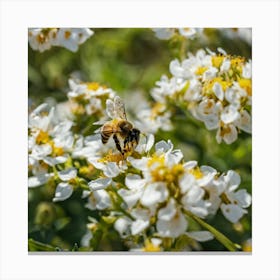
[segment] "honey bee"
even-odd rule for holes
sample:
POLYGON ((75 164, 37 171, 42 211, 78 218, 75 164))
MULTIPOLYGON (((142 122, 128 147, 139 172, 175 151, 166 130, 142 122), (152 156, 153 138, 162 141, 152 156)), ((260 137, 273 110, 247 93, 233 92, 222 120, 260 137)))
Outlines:
POLYGON ((108 115, 113 119, 105 123, 101 128, 101 139, 103 144, 106 144, 110 138, 112 136, 115 143, 116 147, 120 153, 124 156, 128 152, 133 152, 139 142, 140 134, 140 129, 134 128, 131 123, 127 121, 124 102, 122 100, 119 96, 115 96, 114 101, 108 99, 106 103, 107 107, 107 111, 108 115))

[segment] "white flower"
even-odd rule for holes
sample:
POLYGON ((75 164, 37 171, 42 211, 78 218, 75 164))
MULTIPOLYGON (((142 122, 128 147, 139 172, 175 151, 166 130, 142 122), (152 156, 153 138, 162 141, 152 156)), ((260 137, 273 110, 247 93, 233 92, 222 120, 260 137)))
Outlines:
POLYGON ((244 131, 248 133, 251 133, 252 131, 252 126, 251 115, 245 110, 244 110, 240 112, 240 117, 236 122, 237 127, 244 131))
POLYGON ((175 238, 186 232, 188 224, 187 220, 186 219, 177 205, 176 207, 176 203, 174 199, 170 199, 166 207, 160 209, 157 216, 158 219, 156 225, 157 230, 158 234, 162 237, 170 237, 175 238))
POLYGON ((114 227, 116 231, 120 234, 120 236, 124 238, 130 235, 131 232, 130 231, 131 220, 129 218, 125 217, 119 217, 114 224, 114 227))
POLYGON ((237 107, 232 105, 227 105, 229 106, 225 107, 221 113, 221 120, 226 124, 232 123, 240 118, 240 114, 237 107))
POLYGON ((62 46, 74 52, 78 51, 78 46, 86 41, 86 40, 95 33, 93 31, 87 28, 29 28, 28 33, 28 38, 30 46, 33 49, 42 52, 49 49, 53 46, 62 46))
POLYGON ((135 221, 132 221, 131 226, 131 233, 132 235, 136 235, 147 229, 150 224, 150 213, 148 210, 144 209, 134 209, 131 211, 131 215, 135 218, 135 221))
POLYGON ((236 172, 229 170, 225 176, 224 174, 225 189, 221 196, 223 202, 220 207, 223 214, 230 222, 234 223, 238 222, 241 217, 248 211, 243 208, 248 208, 251 203, 251 195, 247 193, 247 191, 243 189, 236 192, 234 192, 239 186, 241 180, 239 175, 236 172))
POLYGON ((218 99, 221 101, 223 101, 224 97, 224 92, 221 85, 219 84, 221 83, 216 82, 213 86, 213 91, 218 99))
POLYGON ((65 200, 71 196, 73 191, 73 187, 74 187, 71 181, 76 178, 77 174, 77 170, 75 168, 71 168, 58 172, 58 177, 63 181, 57 185, 55 193, 55 197, 53 198, 53 202, 61 201, 65 200))
POLYGON ((53 177, 54 174, 52 173, 48 173, 44 174, 38 174, 37 176, 33 176, 28 178, 28 187, 30 187, 31 188, 40 186, 44 184, 52 177, 53 177))
POLYGON ((129 209, 133 207, 138 202, 142 195, 144 191, 144 187, 146 183, 146 180, 141 178, 139 175, 133 174, 128 174, 125 179, 125 184, 128 189, 121 188, 123 189, 118 190, 119 195, 123 198, 126 204, 129 209))
POLYGON ((91 192, 88 198, 88 202, 86 205, 87 208, 93 210, 97 209, 99 210, 103 210, 108 208, 111 207, 111 200, 109 195, 105 190, 101 189, 99 190, 98 190, 91 192))
POLYGON ((198 31, 199 33, 202 32, 203 29, 201 28, 180 28, 178 29, 180 34, 185 37, 191 39, 192 39, 197 35, 198 31))
POLYGON ((178 79, 178 78, 187 79, 192 77, 192 74, 188 66, 189 66, 187 62, 186 64, 187 61, 183 61, 183 63, 181 63, 176 59, 171 61, 169 66, 170 72, 172 75, 178 79))
POLYGON ((147 184, 143 193, 141 200, 142 205, 149 207, 152 206, 157 205, 155 204, 163 202, 167 199, 168 195, 168 191, 167 187, 165 183, 153 183, 151 184, 147 184))
POLYGON ((44 33, 42 28, 29 28, 28 31, 28 39, 30 46, 33 50, 38 50, 39 52, 43 52, 51 48, 54 42, 54 40, 56 33, 56 29, 53 29, 45 30, 44 33))
POLYGON ((110 178, 98 178, 98 179, 90 181, 88 184, 91 190, 94 191, 100 190, 105 188, 111 184, 112 183, 112 179, 110 178))
POLYGON ((224 125, 218 129, 216 136, 216 139, 218 143, 221 143, 223 139, 226 142, 224 143, 230 144, 237 140, 238 135, 236 127, 232 124, 228 124, 230 125, 224 125))

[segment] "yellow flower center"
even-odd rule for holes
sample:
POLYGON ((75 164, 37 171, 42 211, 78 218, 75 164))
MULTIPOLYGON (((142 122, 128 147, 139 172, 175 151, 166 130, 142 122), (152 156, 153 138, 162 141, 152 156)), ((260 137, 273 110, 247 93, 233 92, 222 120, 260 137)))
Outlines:
POLYGON ((174 165, 170 168, 167 166, 165 164, 163 155, 160 156, 155 156, 151 158, 148 162, 147 166, 151 168, 151 176, 153 181, 156 182, 165 182, 168 184, 174 183, 178 182, 178 177, 184 173, 184 169, 182 165, 183 164, 176 164, 174 165))
POLYGON ((86 84, 88 89, 91 90, 95 91, 96 90, 100 87, 100 84, 96 82, 86 82, 88 83, 84 83, 86 84))
POLYGON ((212 56, 212 65, 217 68, 219 68, 221 65, 225 57, 226 56, 220 55, 215 55, 217 56, 212 56))
POLYGON ((51 144, 52 148, 52 156, 62 156, 64 153, 64 151, 62 147, 59 147, 55 146, 53 142, 51 142, 52 146, 51 144))
POLYGON ((39 133, 36 138, 36 144, 45 144, 49 142, 50 140, 49 134, 46 132, 42 130, 40 130, 39 133))
POLYGON ((195 73, 197 75, 202 75, 208 68, 209 67, 205 67, 201 66, 202 67, 198 67, 195 73))
POLYGON ((242 68, 245 62, 245 58, 241 57, 232 57, 230 60, 231 65, 231 69, 232 71, 237 73, 240 74, 242 73, 242 68))
POLYGON ((220 77, 216 77, 206 82, 203 87, 203 93, 206 95, 212 95, 213 93, 213 87, 215 83, 219 83, 224 91, 233 84, 231 83, 233 82, 224 80, 220 77))
POLYGON ((160 246, 158 245, 153 244, 150 240, 145 240, 145 248, 144 246, 143 251, 148 252, 157 252, 161 251, 160 246))
POLYGON ((240 79, 238 82, 241 88, 243 88, 247 92, 249 96, 252 96, 252 83, 251 79, 240 79))

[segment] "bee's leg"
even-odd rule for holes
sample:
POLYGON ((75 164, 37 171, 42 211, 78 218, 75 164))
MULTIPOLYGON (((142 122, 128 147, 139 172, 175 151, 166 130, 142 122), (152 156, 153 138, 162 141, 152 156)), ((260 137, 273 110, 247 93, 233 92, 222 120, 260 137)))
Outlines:
POLYGON ((125 153, 129 151, 130 151, 130 143, 131 139, 130 134, 125 138, 124 143, 124 151, 125 153))
POLYGON ((116 134, 114 134, 113 138, 117 148, 120 152, 123 156, 123 152, 121 147, 120 144, 119 140, 116 134))

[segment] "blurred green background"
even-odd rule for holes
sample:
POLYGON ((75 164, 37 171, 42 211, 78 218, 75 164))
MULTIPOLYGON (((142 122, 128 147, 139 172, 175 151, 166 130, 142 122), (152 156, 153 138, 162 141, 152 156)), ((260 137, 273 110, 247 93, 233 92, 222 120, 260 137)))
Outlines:
MULTIPOLYGON (((130 28, 122 29, 93 29, 95 34, 79 47, 78 52, 73 53, 64 48, 54 47, 42 53, 32 50, 29 46, 28 55, 28 79, 29 103, 34 107, 47 100, 51 97, 60 102, 67 100, 68 80, 73 75, 78 76, 84 81, 94 81, 111 88, 126 100, 133 100, 133 94, 140 91, 147 100, 151 100, 150 91, 163 74, 169 75, 169 62, 175 58, 182 58, 182 39, 178 37, 166 41, 157 39, 152 29, 130 28)), ((171 139, 176 147, 183 151, 185 160, 197 160, 200 165, 209 165, 222 172, 232 169, 238 171, 241 176, 242 182, 239 188, 245 188, 252 194, 251 186, 252 136, 241 132, 237 141, 230 145, 224 144, 217 144, 215 137, 215 131, 207 131, 203 124, 184 112, 180 108, 176 108, 176 114, 171 118, 175 128, 170 132, 159 131, 156 135, 156 141, 163 139, 171 139)), ((81 238, 85 234, 89 216, 96 217, 98 212, 89 210, 84 207, 86 200, 81 198, 81 191, 75 191, 69 200, 61 202, 52 203, 53 194, 55 186, 50 185, 29 189, 28 218, 29 228, 29 238, 50 245, 49 251, 56 247, 65 250, 79 250, 81 238)), ((229 54, 251 58, 251 45, 236 36, 230 38, 225 29, 209 29, 205 29, 203 38, 198 37, 192 40, 184 39, 185 51, 194 53, 201 48, 207 48, 215 52, 220 46, 229 54)), ((233 241, 242 244, 251 236, 251 206, 246 214, 235 227, 219 213, 212 219, 208 219, 209 223, 221 231, 233 241)), ((100 244, 96 246, 96 250, 125 250, 125 246, 116 241, 117 237, 112 229, 108 228, 107 236, 100 236, 100 244)), ((218 241, 212 240, 201 244, 203 250, 219 251, 225 249, 218 241)), ((46 246, 30 242, 29 251, 48 250, 46 246)))

